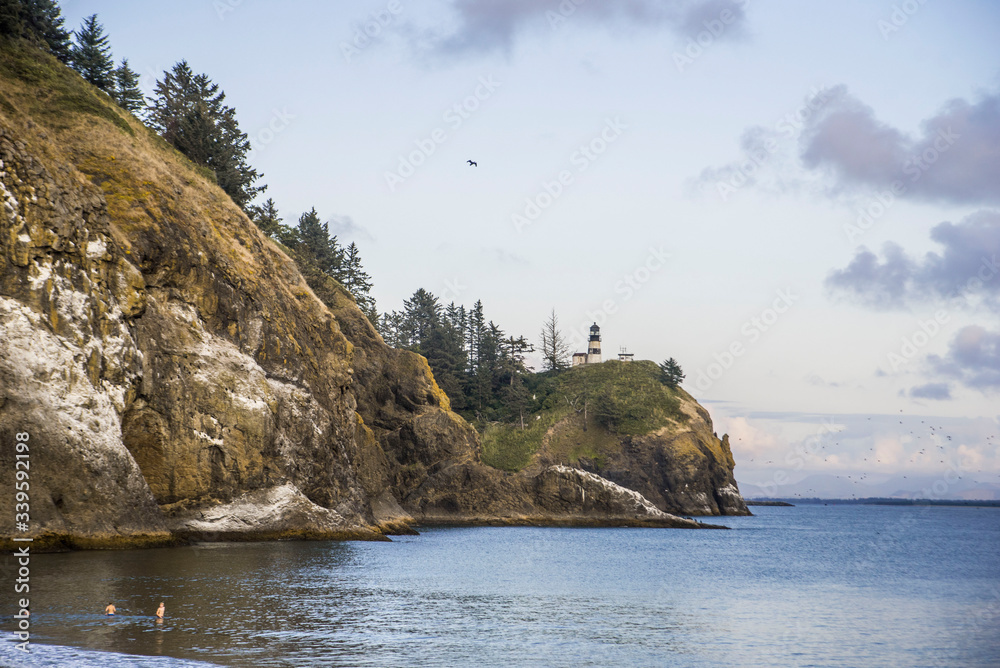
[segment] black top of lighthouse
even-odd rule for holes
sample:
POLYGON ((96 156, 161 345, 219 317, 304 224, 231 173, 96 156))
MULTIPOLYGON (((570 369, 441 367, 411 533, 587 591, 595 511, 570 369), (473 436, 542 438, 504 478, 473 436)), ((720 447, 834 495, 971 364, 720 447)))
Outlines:
POLYGON ((590 341, 601 341, 600 332, 600 328, 595 322, 590 329, 590 341))

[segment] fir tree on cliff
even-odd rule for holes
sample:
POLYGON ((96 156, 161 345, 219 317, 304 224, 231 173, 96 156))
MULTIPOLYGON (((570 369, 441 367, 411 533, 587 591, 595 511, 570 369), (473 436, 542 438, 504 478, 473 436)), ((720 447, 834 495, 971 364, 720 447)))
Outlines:
POLYGON ((145 98, 139 86, 140 75, 130 68, 127 59, 123 59, 120 66, 114 70, 114 88, 112 96, 120 107, 134 114, 143 109, 146 103, 145 98))
POLYGON ((431 328, 426 341, 422 344, 420 352, 425 356, 439 386, 448 395, 454 410, 461 410, 466 406, 465 395, 465 354, 461 344, 462 336, 448 321, 442 319, 431 328))
POLYGON ((320 218, 316 210, 313 208, 300 217, 298 227, 298 240, 308 255, 310 259, 321 272, 337 280, 342 282, 343 252, 338 243, 336 236, 330 237, 328 223, 321 222, 320 218))
POLYGON ((114 62, 111 55, 108 36, 104 32, 103 25, 96 19, 98 15, 94 14, 84 19, 79 30, 74 33, 75 43, 71 50, 71 65, 87 81, 110 95, 114 95, 115 89, 114 62))
POLYGON ((195 75, 186 61, 180 61, 156 84, 154 97, 148 111, 149 124, 170 143, 193 161, 212 170, 220 187, 242 208, 249 212, 250 202, 267 186, 254 186, 262 176, 247 163, 246 156, 251 147, 247 135, 240 130, 234 108, 224 105, 225 93, 204 74, 195 75))
POLYGON ((466 407, 466 353, 464 347, 464 331, 458 326, 462 318, 458 308, 452 303, 446 309, 442 308, 437 297, 421 287, 404 304, 403 314, 392 313, 382 317, 383 327, 390 329, 395 326, 395 338, 400 347, 406 347, 426 357, 439 386, 448 396, 456 410, 466 407))
POLYGON ((251 206, 248 214, 252 221, 267 235, 278 240, 282 226, 282 219, 272 198, 268 198, 264 203, 259 206, 251 206))
POLYGON ((343 259, 341 271, 343 285, 355 298, 360 308, 372 322, 377 322, 377 312, 374 299, 370 294, 372 286, 371 276, 365 271, 362 265, 359 251, 355 242, 351 242, 343 253, 343 259))
POLYGON ((506 336, 501 327, 486 319, 481 299, 469 310, 453 302, 444 308, 433 293, 421 288, 405 301, 403 311, 385 313, 378 319, 377 327, 384 340, 393 347, 406 348, 426 357, 438 384, 451 400, 453 408, 469 418, 485 422, 504 420, 524 427, 531 403, 531 396, 526 383, 530 374, 525 365, 525 355, 534 349, 524 336, 506 336))
POLYGON ((659 364, 663 383, 669 387, 676 389, 685 377, 680 364, 672 357, 659 364))
POLYGON ((249 207, 248 217, 266 234, 288 248, 294 248, 299 244, 298 230, 284 224, 276 205, 272 198, 268 198, 262 205, 249 207))
POLYGON ((419 352, 428 340, 433 329, 440 324, 441 307, 436 296, 421 287, 413 295, 410 299, 404 301, 404 322, 403 331, 407 347, 419 352))
POLYGON ((527 352, 533 352, 534 348, 523 335, 516 338, 511 336, 503 341, 503 351, 501 355, 501 368, 506 378, 503 389, 500 395, 500 404, 506 418, 511 421, 517 421, 521 429, 525 428, 524 417, 530 403, 528 392, 525 386, 524 379, 528 372, 524 362, 527 352))
POLYGON ((0 0, 0 35, 10 37, 22 37, 38 43, 43 46, 62 62, 67 63, 71 62, 71 50, 70 33, 64 29, 64 21, 58 4, 52 0, 0 0))
POLYGON ((543 363, 545 369, 556 371, 569 367, 568 357, 569 353, 569 344, 559 329, 557 316, 554 308, 549 318, 543 325, 541 336, 543 363))
POLYGON ((392 311, 383 314, 377 321, 377 328, 386 343, 391 347, 400 348, 404 347, 401 338, 401 334, 403 326, 403 315, 396 311, 392 311))

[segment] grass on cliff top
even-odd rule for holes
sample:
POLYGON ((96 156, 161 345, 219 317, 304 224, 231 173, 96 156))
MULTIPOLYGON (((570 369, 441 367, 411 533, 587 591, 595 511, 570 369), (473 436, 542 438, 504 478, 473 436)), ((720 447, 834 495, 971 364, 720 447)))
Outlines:
POLYGON ((606 456, 620 447, 620 437, 646 434, 670 424, 685 423, 689 418, 680 408, 682 390, 672 389, 663 384, 659 367, 649 360, 625 363, 614 360, 596 365, 579 366, 563 371, 537 374, 529 379, 528 388, 534 397, 523 431, 519 422, 515 424, 494 423, 487 426, 482 436, 482 459, 489 465, 509 471, 522 470, 541 447, 545 436, 549 433, 548 450, 557 460, 575 463, 581 458, 589 458, 599 467, 606 456), (586 431, 583 425, 586 411, 586 431))
MULTIPOLYGON (((5 80, 14 79, 32 87, 36 93, 37 107, 31 110, 45 117, 48 124, 59 127, 67 127, 67 120, 78 114, 85 114, 109 121, 126 134, 135 137, 135 131, 126 118, 129 114, 118 107, 109 96, 92 86, 87 85, 80 76, 51 56, 22 42, 3 40, 0 44, 0 70, 5 80)), ((3 108, 6 113, 14 115, 16 110, 9 100, 4 100, 3 108)))
POLYGON ((81 149, 85 153, 98 143, 95 133, 109 145, 114 144, 135 146, 130 139, 140 139, 160 157, 178 163, 212 185, 216 182, 214 172, 196 165, 176 151, 164 140, 130 113, 118 106, 107 94, 88 83, 77 73, 50 54, 23 40, 0 37, 0 112, 9 122, 14 122, 18 133, 28 136, 17 124, 28 122, 28 126, 55 132, 58 140, 67 142, 61 159, 76 163, 79 157, 75 152, 81 149), (103 129, 112 127, 120 135, 117 141, 112 140, 103 129), (77 145, 81 138, 87 146, 77 145))

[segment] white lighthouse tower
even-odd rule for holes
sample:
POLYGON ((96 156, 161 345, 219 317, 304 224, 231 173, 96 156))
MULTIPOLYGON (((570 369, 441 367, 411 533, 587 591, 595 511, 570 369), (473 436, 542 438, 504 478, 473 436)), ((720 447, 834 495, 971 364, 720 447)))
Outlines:
POLYGON ((587 364, 602 363, 601 352, 601 341, 600 328, 595 322, 590 329, 590 334, 587 355, 587 364))

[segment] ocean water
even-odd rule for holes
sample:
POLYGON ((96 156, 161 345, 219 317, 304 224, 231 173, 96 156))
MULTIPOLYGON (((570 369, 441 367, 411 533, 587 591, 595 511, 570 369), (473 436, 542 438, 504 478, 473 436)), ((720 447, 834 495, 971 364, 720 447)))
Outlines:
POLYGON ((805 505, 792 508, 756 507, 756 517, 721 519, 732 531, 640 529, 435 528, 388 543, 287 542, 211 544, 157 550, 36 555, 31 562, 32 642, 28 656, 13 649, 11 596, 4 596, 0 664, 7 666, 437 666, 1000 666, 1000 509, 805 505), (161 600, 166 602, 166 621, 158 625, 152 615, 161 600), (120 615, 110 619, 101 614, 108 601, 116 602, 120 615))

